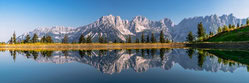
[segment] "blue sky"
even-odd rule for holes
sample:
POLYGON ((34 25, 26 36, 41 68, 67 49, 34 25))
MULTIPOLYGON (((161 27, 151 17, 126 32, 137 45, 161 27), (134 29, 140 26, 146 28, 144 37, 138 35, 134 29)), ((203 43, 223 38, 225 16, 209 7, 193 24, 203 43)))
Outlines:
POLYGON ((126 19, 130 20, 137 15, 141 15, 146 17, 152 20, 159 20, 163 18, 170 18, 173 22, 178 23, 185 18, 197 16, 202 16, 214 14, 220 15, 233 13, 236 17, 243 18, 249 17, 249 0, 0 0, 0 41, 7 41, 10 37, 14 31, 19 35, 25 32, 30 31, 38 27, 45 27, 58 26, 75 27, 82 26, 93 22, 102 16, 111 14, 117 16, 121 16, 122 19, 126 19))

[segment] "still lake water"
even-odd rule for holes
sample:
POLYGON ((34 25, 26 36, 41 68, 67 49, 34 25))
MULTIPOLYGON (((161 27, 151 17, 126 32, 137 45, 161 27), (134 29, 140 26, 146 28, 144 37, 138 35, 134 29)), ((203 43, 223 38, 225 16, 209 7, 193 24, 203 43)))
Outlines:
POLYGON ((65 51, 39 51, 41 52, 33 51, 0 51, 0 83, 53 83, 57 82, 62 83, 99 83, 97 82, 106 83, 163 83, 170 82, 176 83, 180 82, 181 83, 191 82, 206 83, 204 82, 210 83, 231 82, 236 83, 240 82, 244 83, 249 82, 249 74, 248 70, 249 58, 249 52, 245 51, 207 50, 195 49, 142 49, 138 50, 109 50, 65 51))

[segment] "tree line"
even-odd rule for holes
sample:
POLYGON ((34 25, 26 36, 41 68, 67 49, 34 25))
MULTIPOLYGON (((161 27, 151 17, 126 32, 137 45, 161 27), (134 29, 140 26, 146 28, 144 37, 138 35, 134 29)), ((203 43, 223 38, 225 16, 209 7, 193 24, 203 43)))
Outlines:
POLYGON ((215 35, 213 31, 212 33, 210 30, 209 34, 207 34, 204 27, 203 26, 202 22, 198 23, 197 28, 197 37, 193 35, 192 31, 189 32, 186 39, 187 39, 188 42, 196 42, 203 41, 220 33, 232 31, 236 29, 238 29, 244 26, 249 26, 249 19, 247 19, 246 24, 247 25, 239 24, 238 22, 236 26, 231 24, 227 25, 229 26, 225 25, 220 27, 218 27, 217 32, 215 35))
POLYGON ((48 36, 43 36, 39 41, 39 38, 37 34, 34 34, 32 38, 31 37, 29 34, 25 36, 25 39, 20 41, 17 41, 16 39, 16 35, 14 31, 12 38, 11 36, 11 38, 9 42, 9 44, 13 44, 24 43, 39 43, 37 42, 42 43, 54 43, 54 42, 51 36, 47 35, 48 36))
POLYGON ((162 29, 160 33, 159 41, 158 42, 154 34, 155 33, 151 33, 151 37, 150 35, 147 35, 146 39, 143 31, 140 40, 137 36, 136 38, 134 42, 133 42, 130 34, 126 40, 127 40, 127 43, 159 43, 157 42, 162 43, 168 43, 173 42, 167 38, 166 39, 163 31, 162 29))
MULTIPOLYGON (((154 34, 155 33, 151 33, 151 35, 147 35, 146 39, 143 31, 142 34, 140 38, 136 37, 135 41, 134 39, 133 41, 131 35, 128 35, 127 39, 126 37, 126 42, 125 42, 121 40, 118 41, 116 38, 115 40, 111 42, 114 43, 158 43, 156 42, 165 43, 169 43, 173 41, 168 38, 165 38, 165 36, 163 31, 163 29, 160 33, 159 41, 158 42, 154 34)), ((33 34, 33 35, 34 36, 26 35, 24 39, 20 41, 17 41, 15 32, 14 32, 12 37, 10 39, 9 44, 29 43, 55 43, 52 38, 52 37, 48 35, 44 36, 43 36, 39 39, 38 35, 37 34, 33 34)), ((79 36, 78 42, 70 42, 73 43, 93 43, 92 37, 94 36, 90 35, 86 36, 86 38, 83 34, 79 36)), ((100 35, 99 35, 98 39, 98 43, 108 43, 110 42, 106 36, 100 35)), ((61 43, 70 43, 69 40, 69 38, 67 34, 63 36, 65 37, 61 40, 61 43)))

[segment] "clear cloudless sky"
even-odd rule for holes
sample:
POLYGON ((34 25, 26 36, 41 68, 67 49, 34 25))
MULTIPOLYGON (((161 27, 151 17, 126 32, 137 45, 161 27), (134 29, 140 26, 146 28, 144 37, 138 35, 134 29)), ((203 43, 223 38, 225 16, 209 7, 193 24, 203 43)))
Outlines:
POLYGON ((19 35, 25 32, 31 31, 38 27, 49 27, 56 26, 77 27, 85 25, 93 22, 102 16, 111 14, 115 16, 121 16, 122 19, 126 19, 130 20, 137 15, 141 15, 146 17, 151 20, 159 20, 165 18, 170 18, 175 24, 179 23, 182 19, 197 16, 204 16, 214 14, 220 15, 233 13, 236 17, 241 18, 245 18, 249 17, 249 0, 0 0, 0 41, 5 41, 9 40, 14 31, 19 35))

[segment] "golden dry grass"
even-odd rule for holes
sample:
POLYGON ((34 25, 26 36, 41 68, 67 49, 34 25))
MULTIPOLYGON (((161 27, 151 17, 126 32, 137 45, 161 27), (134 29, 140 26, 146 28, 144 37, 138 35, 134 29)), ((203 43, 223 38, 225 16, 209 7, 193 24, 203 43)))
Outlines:
POLYGON ((0 45, 0 50, 96 50, 107 49, 105 50, 112 49, 141 49, 158 48, 185 48, 185 43, 108 43, 104 44, 98 43, 93 43, 75 44, 70 44, 54 43, 48 44, 40 43, 36 43, 34 44, 6 44, 0 45))

